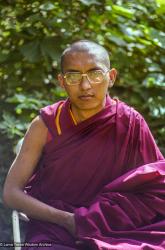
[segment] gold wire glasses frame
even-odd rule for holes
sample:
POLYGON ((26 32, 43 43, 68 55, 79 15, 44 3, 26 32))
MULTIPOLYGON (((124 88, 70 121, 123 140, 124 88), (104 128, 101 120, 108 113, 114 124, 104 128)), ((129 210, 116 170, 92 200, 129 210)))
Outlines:
POLYGON ((90 83, 91 84, 97 84, 101 83, 104 79, 105 75, 111 70, 107 69, 105 72, 101 70, 92 70, 86 73, 74 72, 67 72, 67 73, 63 75, 63 78, 67 81, 65 82, 69 85, 77 85, 81 83, 83 77, 86 76, 88 80, 90 83))

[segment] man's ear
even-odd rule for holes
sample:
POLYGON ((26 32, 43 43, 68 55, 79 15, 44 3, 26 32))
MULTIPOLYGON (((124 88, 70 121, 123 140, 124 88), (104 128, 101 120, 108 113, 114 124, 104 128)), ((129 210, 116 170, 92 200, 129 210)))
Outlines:
POLYGON ((112 68, 109 72, 109 87, 112 87, 113 86, 116 79, 117 74, 117 70, 114 68, 112 68))
POLYGON ((62 74, 58 74, 58 80, 61 88, 65 89, 64 80, 62 74))

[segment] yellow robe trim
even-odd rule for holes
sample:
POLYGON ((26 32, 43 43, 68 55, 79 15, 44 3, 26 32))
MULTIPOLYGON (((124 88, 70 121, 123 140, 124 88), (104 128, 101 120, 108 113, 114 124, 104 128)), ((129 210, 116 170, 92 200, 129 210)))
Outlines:
POLYGON ((69 109, 70 113, 70 114, 75 125, 77 125, 77 123, 71 110, 71 108, 69 109))
POLYGON ((62 131, 61 133, 60 119, 59 120, 60 116, 60 115, 63 103, 62 102, 58 108, 57 113, 55 120, 56 127, 57 129, 58 135, 61 135, 62 131))
MULTIPOLYGON (((56 126, 58 135, 61 135, 62 133, 60 123, 60 117, 61 111, 63 104, 62 102, 58 108, 56 116, 55 121, 56 126)), ((69 111, 72 119, 74 123, 74 125, 77 125, 77 123, 71 110, 71 109, 70 107, 69 111)))

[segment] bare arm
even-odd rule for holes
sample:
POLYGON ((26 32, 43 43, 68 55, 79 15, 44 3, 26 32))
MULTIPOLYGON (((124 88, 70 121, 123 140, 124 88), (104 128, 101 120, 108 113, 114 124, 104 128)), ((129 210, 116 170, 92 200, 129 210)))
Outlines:
POLYGON ((75 229, 74 220, 74 215, 71 213, 65 212, 54 208, 26 194, 25 194, 23 190, 27 182, 32 175, 35 168, 40 157, 47 138, 47 129, 44 123, 40 117, 36 117, 33 121, 25 136, 24 142, 18 155, 14 161, 10 169, 5 182, 3 195, 4 201, 9 207, 14 208, 20 211, 33 218, 41 220, 55 223, 67 229, 70 233, 74 234, 75 229))

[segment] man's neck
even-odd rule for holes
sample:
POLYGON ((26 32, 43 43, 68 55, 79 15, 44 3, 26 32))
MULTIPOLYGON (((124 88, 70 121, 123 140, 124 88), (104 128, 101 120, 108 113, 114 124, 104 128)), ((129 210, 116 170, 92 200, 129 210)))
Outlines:
POLYGON ((103 105, 99 107, 94 108, 96 109, 83 110, 79 109, 73 105, 71 103, 71 111, 76 122, 79 123, 93 116, 97 113, 101 111, 105 106, 105 100, 103 104, 103 105))

